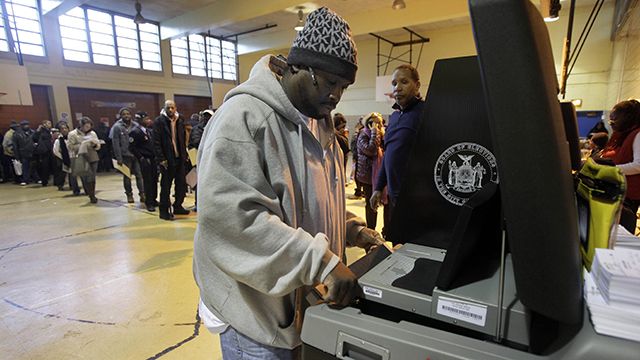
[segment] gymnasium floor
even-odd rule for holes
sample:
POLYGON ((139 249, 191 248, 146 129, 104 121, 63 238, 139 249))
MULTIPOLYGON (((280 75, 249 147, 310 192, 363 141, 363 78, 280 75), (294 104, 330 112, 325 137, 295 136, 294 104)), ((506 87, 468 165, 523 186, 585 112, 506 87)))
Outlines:
MULTIPOLYGON (((192 276, 193 235, 196 227, 196 214, 180 217, 174 222, 158 220, 157 213, 149 213, 138 203, 126 204, 120 175, 99 173, 97 184, 99 203, 93 206, 85 196, 72 196, 70 191, 61 192, 52 186, 30 185, 24 188, 13 184, 0 184, 0 329, 0 359, 221 359, 218 337, 211 334, 196 321, 198 292, 192 276)), ((364 217, 364 200, 348 200, 348 209, 364 217)), ((363 254, 359 249, 348 249, 348 258, 352 261, 363 254)), ((193 206, 193 194, 188 194, 184 207, 193 206)), ((352 194, 354 188, 348 186, 347 193, 352 194)))

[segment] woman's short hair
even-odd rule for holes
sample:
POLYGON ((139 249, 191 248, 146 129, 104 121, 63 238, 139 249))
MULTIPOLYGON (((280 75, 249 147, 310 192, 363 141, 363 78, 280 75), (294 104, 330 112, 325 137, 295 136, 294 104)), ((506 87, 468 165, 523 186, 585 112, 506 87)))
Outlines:
POLYGON ((92 119, 86 116, 83 116, 80 121, 80 125, 82 126, 88 123, 92 125, 92 127, 94 123, 92 119))

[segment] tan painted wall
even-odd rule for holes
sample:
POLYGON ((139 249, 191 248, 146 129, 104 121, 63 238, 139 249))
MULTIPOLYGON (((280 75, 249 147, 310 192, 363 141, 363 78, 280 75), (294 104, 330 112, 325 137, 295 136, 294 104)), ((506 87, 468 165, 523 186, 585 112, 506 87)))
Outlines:
POLYGON ((640 4, 636 3, 636 6, 632 9, 629 17, 625 25, 614 41, 613 52, 613 57, 609 81, 607 101, 607 109, 612 108, 617 102, 631 98, 640 99, 640 4))

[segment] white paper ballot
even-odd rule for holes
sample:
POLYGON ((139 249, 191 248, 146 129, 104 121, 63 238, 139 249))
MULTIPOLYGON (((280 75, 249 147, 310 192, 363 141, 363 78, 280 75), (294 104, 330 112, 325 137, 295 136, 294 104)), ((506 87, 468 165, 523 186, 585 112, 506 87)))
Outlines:
POLYGON ((114 168, 121 173, 129 178, 131 178, 131 172, 129 168, 125 164, 119 165, 118 166, 117 160, 113 159, 112 158, 113 166, 114 168))

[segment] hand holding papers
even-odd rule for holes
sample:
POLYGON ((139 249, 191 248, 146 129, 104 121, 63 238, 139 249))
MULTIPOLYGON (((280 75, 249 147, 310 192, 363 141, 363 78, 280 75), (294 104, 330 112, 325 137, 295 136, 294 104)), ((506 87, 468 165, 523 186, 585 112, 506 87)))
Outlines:
POLYGON ((123 164, 119 165, 117 161, 118 160, 112 159, 113 167, 124 175, 128 177, 129 178, 131 178, 131 173, 130 168, 123 164))

